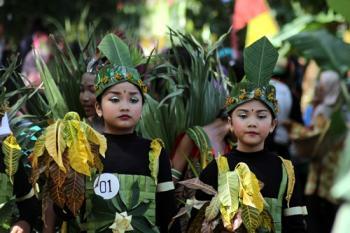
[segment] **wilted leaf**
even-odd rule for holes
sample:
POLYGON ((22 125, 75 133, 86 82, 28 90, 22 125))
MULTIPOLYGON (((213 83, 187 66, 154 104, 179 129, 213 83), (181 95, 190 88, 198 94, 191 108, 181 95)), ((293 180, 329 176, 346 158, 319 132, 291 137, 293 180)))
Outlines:
POLYGON ((197 214, 191 223, 189 227, 187 232, 190 233, 201 233, 202 224, 205 218, 205 211, 209 203, 207 203, 202 206, 202 207, 198 212, 197 214))
POLYGON ((269 232, 274 232, 274 226, 273 219, 269 212, 265 209, 264 209, 262 213, 261 211, 260 218, 260 222, 261 220, 260 227, 261 227, 265 229, 269 232))
POLYGON ((84 175, 78 173, 71 169, 70 169, 64 185, 64 192, 66 196, 66 205, 73 214, 75 216, 76 216, 84 201, 85 197, 85 184, 84 175))
POLYGON ((217 193, 217 192, 212 186, 208 185, 203 182, 198 178, 194 178, 190 179, 178 182, 178 184, 181 184, 187 187, 188 188, 196 190, 200 190, 207 194, 212 195, 216 195, 217 193))
MULTIPOLYGON (((67 172, 63 172, 58 166, 56 163, 51 163, 50 167, 49 168, 50 177, 52 181, 58 188, 62 188, 63 183, 64 183, 67 176, 67 172)), ((69 161, 68 156, 66 151, 62 156, 63 158, 63 164, 67 171, 69 168, 69 161)))
POLYGON ((55 204, 61 208, 64 208, 66 201, 66 197, 63 191, 63 188, 59 186, 54 182, 51 180, 50 180, 46 182, 48 182, 49 194, 51 199, 55 204))

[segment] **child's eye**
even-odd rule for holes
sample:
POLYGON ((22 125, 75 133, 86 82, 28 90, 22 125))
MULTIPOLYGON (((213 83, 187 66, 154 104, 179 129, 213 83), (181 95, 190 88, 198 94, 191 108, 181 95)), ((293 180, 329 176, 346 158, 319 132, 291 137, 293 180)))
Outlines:
POLYGON ((238 117, 243 119, 247 118, 247 115, 245 114, 239 114, 238 117))
POLYGON ((120 101, 121 100, 117 97, 115 96, 113 97, 112 97, 108 100, 111 101, 112 103, 116 103, 120 101))
POLYGON ((137 97, 131 97, 130 100, 131 103, 138 103, 139 102, 139 98, 137 97))
POLYGON ((258 118, 260 119, 264 119, 268 116, 264 115, 258 115, 258 118))

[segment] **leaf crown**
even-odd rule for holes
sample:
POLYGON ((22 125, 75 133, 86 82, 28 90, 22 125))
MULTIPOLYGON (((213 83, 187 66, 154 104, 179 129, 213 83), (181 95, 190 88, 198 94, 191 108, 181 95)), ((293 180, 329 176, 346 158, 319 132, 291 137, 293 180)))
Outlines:
POLYGON ((276 50, 266 37, 263 37, 244 50, 244 66, 245 76, 242 81, 236 84, 233 89, 230 96, 226 98, 225 106, 227 114, 233 110, 238 106, 243 104, 251 100, 260 100, 269 107, 274 116, 275 116, 278 111, 278 103, 276 97, 276 92, 275 87, 269 84, 270 79, 278 58, 278 54, 276 50))
POLYGON ((124 82, 129 82, 135 85, 139 88, 142 95, 147 94, 147 86, 143 82, 138 71, 134 68, 135 66, 131 54, 129 47, 126 43, 113 33, 110 33, 105 36, 99 44, 98 48, 107 60, 104 64, 97 67, 97 75, 95 81, 96 97, 100 96, 106 89, 114 85, 124 82))

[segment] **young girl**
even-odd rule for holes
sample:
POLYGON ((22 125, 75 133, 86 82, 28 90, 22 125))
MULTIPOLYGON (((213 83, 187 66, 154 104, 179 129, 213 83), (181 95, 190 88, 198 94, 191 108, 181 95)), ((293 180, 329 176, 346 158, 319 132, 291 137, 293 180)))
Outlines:
MULTIPOLYGON (((258 180, 263 184, 261 190, 256 190, 257 193, 252 192, 248 192, 249 196, 240 197, 245 190, 244 179, 251 179, 248 172, 239 177, 240 181, 233 189, 239 190, 239 198, 234 199, 234 203, 239 203, 240 212, 239 210, 224 205, 220 209, 221 216, 226 229, 233 230, 234 217, 236 218, 238 212, 242 213, 244 226, 248 228, 252 227, 253 232, 259 232, 258 225, 253 226, 246 222, 244 216, 246 213, 244 207, 249 206, 255 210, 260 209, 253 204, 256 200, 246 201, 251 197, 263 197, 263 209, 268 211, 272 217, 274 232, 305 232, 303 215, 307 213, 305 207, 300 206, 300 202, 293 189, 295 179, 292 165, 289 161, 281 159, 277 155, 267 151, 264 147, 265 140, 270 133, 275 129, 277 123, 276 119, 277 103, 274 87, 268 83, 273 67, 270 65, 276 63, 277 53, 265 37, 245 50, 245 62, 246 78, 236 85, 233 95, 228 98, 226 103, 227 111, 230 117, 231 128, 237 139, 237 147, 230 152, 224 155, 223 159, 226 163, 229 171, 234 171, 239 166, 246 165, 258 180), (231 213, 235 213, 225 222, 225 216, 224 208, 232 208, 235 210, 231 213), (264 51, 270 56, 265 58, 264 51), (264 77, 260 77, 263 73, 264 77)), ((200 180, 218 190, 218 194, 220 202, 224 201, 221 197, 223 194, 220 178, 222 168, 219 161, 212 161, 200 175, 200 180)), ((211 196, 201 191, 197 191, 196 196, 196 200, 210 200, 211 196)), ((251 182, 248 187, 253 187, 251 182)))
POLYGON ((94 83, 96 75, 94 72, 88 72, 84 73, 81 79, 80 88, 80 92, 79 99, 82 106, 84 110, 87 121, 93 128, 99 132, 103 132, 103 125, 100 119, 98 119, 95 108, 96 99, 95 92, 95 88, 94 83))
POLYGON ((109 229, 114 232, 122 232, 123 227, 127 230, 136 230, 133 232, 157 232, 157 228, 162 232, 168 232, 168 225, 175 211, 174 188, 171 176, 169 159, 162 148, 161 140, 147 140, 137 136, 135 132, 135 128, 141 116, 146 88, 135 68, 116 65, 106 65, 99 71, 95 82, 96 92, 96 114, 104 120, 104 134, 107 140, 107 147, 106 156, 102 161, 104 166, 102 174, 97 177, 91 186, 92 190, 88 191, 87 205, 87 229, 99 232, 109 229), (117 194, 111 185, 120 186, 117 194), (125 226, 120 225, 124 220, 125 226))

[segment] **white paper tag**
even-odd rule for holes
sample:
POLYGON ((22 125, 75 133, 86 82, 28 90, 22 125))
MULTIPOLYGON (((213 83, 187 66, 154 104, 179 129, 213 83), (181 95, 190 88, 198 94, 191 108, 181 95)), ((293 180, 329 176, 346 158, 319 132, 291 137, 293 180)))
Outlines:
POLYGON ((100 196, 104 198, 105 199, 111 199, 116 196, 119 190, 119 182, 118 178, 114 174, 108 173, 103 173, 96 178, 94 182, 94 190, 95 194, 100 196))

